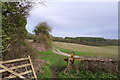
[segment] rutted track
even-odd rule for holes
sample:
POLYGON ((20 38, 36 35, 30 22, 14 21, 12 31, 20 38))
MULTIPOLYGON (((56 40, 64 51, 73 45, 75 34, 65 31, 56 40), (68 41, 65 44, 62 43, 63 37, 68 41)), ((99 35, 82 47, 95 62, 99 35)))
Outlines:
MULTIPOLYGON (((100 61, 106 61, 115 62, 119 60, 116 59, 112 59, 108 58, 110 59, 106 58, 95 58, 93 57, 81 56, 76 55, 73 57, 82 59, 87 60, 100 61)), ((53 52, 57 54, 66 56, 70 57, 70 54, 62 52, 58 49, 53 49, 53 52)))
MULTIPOLYGON (((81 61, 82 59, 81 63, 86 65, 83 65, 85 66, 80 67, 82 65, 78 66, 81 68, 79 69, 86 69, 91 70, 92 68, 92 70, 96 69, 96 67, 103 69, 109 72, 119 72, 119 68, 118 70, 119 66, 119 62, 118 59, 112 59, 108 58, 110 59, 106 58, 97 58, 91 57, 81 56, 75 55, 75 58, 80 58, 81 61)), ((62 55, 70 57, 70 54, 62 52, 58 49, 53 49, 53 52, 56 54, 62 55)))

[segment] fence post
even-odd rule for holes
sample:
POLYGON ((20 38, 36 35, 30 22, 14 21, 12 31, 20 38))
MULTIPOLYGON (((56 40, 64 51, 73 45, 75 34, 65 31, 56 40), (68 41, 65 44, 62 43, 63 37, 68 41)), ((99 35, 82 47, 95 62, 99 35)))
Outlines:
POLYGON ((37 80, 37 77, 33 66, 30 56, 28 54, 28 56, 31 66, 35 79, 36 80, 37 80))

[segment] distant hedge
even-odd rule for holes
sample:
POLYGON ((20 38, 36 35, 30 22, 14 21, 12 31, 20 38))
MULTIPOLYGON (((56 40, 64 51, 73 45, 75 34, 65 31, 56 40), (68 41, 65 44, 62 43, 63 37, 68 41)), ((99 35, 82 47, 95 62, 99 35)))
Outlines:
POLYGON ((66 38, 58 37, 53 37, 53 41, 63 42, 74 43, 87 45, 92 46, 118 46, 119 44, 118 45, 118 40, 116 39, 106 39, 99 37, 74 37, 76 38, 72 37, 64 37, 66 38))

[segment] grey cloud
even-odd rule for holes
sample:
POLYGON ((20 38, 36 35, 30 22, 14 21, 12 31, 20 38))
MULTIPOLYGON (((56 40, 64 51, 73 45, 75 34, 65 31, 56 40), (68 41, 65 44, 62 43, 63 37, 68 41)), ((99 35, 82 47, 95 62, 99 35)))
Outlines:
POLYGON ((73 2, 70 3, 66 2, 61 2, 63 3, 56 2, 52 3, 52 2, 45 5, 49 6, 47 7, 38 6, 31 11, 31 14, 29 18, 28 19, 27 29, 31 32, 31 30, 33 30, 35 25, 36 25, 40 22, 44 21, 48 22, 49 25, 53 27, 53 30, 52 35, 59 36, 64 36, 62 37, 68 36, 72 35, 70 36, 101 36, 107 38, 117 38, 118 23, 117 18, 118 18, 117 13, 117 3, 111 2, 88 2, 90 3, 84 2, 85 3, 77 2, 79 3, 73 2), (114 33, 115 34, 110 34, 110 33, 114 33), (117 37, 112 37, 115 36, 117 37))

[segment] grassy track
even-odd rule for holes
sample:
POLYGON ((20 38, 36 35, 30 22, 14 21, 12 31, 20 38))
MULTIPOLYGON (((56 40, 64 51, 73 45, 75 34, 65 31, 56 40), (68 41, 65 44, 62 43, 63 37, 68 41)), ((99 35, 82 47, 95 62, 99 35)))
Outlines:
POLYGON ((87 56, 102 57, 110 58, 111 57, 117 57, 118 55, 118 47, 116 46, 103 46, 101 47, 89 46, 78 44, 69 43, 59 42, 53 42, 53 48, 58 48, 62 51, 64 52, 71 51, 75 51, 76 55, 87 56))
POLYGON ((40 54, 40 59, 45 60, 48 63, 44 65, 44 67, 42 69, 44 73, 43 74, 40 74, 40 78, 51 78, 51 77, 54 77, 57 74, 55 73, 56 70, 59 70, 59 69, 64 70, 65 67, 68 65, 64 62, 64 58, 66 58, 66 56, 58 55, 58 54, 55 54, 50 50, 45 52, 38 52, 40 54), (63 67, 64 67, 64 68, 63 67), (63 69, 62 69, 63 68, 63 69))

